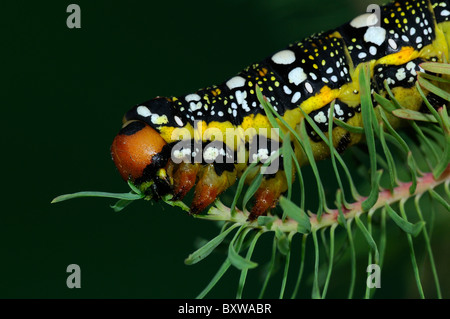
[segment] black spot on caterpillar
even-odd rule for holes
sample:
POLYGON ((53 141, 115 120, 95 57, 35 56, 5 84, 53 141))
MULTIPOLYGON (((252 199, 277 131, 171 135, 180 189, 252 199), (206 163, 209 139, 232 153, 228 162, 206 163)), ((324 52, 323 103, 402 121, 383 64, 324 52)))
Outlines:
MULTIPOLYGON (((301 110, 308 114, 323 132, 328 132, 330 104, 335 101, 333 116, 351 125, 362 127, 359 80, 359 71, 364 63, 369 63, 371 71, 371 90, 386 97, 384 82, 390 86, 396 99, 402 104, 413 110, 420 110, 422 100, 414 85, 421 63, 425 61, 442 61, 443 57, 448 59, 449 15, 449 1, 423 0, 399 0, 381 7, 380 17, 368 12, 335 29, 317 34, 290 45, 258 63, 254 63, 225 82, 179 97, 160 97, 135 105, 124 117, 124 130, 135 121, 146 124, 146 129, 136 132, 138 136, 119 134, 112 144, 112 156, 123 178, 133 180, 144 192, 156 199, 168 193, 181 200, 195 185, 194 198, 190 208, 193 214, 203 210, 236 181, 252 160, 266 160, 275 150, 271 143, 258 143, 260 136, 268 137, 267 141, 278 142, 277 136, 270 131, 271 125, 256 95, 258 89, 290 126, 297 129, 303 118, 301 110), (175 150, 178 141, 183 141, 186 146, 175 150), (160 152, 164 152, 166 161, 161 161, 160 152), (243 157, 235 156, 241 150, 245 151, 243 157), (167 158, 168 150, 172 150, 171 157, 167 158), (221 145, 209 146, 213 141, 221 145), (252 153, 251 145, 257 145, 252 153), (187 158, 191 160, 175 161, 187 158)), ((278 170, 265 176, 255 196, 255 204, 251 212, 253 219, 275 206, 280 195, 287 190, 286 176, 281 165, 278 170)), ((362 139, 361 135, 336 126, 332 130, 334 145, 340 153, 362 139)), ((306 125, 315 158, 320 159, 326 156, 322 142, 310 125, 306 125)), ((299 158, 300 164, 307 161, 303 158, 299 158)))

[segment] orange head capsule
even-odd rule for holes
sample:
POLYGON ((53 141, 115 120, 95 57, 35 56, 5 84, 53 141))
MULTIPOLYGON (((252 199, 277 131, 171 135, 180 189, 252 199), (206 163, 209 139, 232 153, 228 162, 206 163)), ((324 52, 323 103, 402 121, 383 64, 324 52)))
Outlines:
POLYGON ((145 123, 140 121, 127 121, 114 139, 111 148, 111 152, 112 158, 120 174, 125 181, 130 180, 136 184, 141 184, 144 182, 150 182, 154 197, 158 197, 164 193, 167 193, 170 186, 167 176, 164 169, 168 162, 170 155, 170 151, 167 144, 158 132, 145 123))

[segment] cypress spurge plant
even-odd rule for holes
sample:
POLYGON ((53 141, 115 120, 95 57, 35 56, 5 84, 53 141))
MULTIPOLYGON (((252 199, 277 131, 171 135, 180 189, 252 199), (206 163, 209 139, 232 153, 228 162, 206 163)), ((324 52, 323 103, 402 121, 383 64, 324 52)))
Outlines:
MULTIPOLYGON (((450 102, 450 93, 442 88, 449 84, 450 65, 441 63, 422 63, 421 68, 436 75, 419 73, 416 86, 427 108, 427 113, 409 110, 397 101, 385 82, 386 97, 375 93, 371 96, 369 66, 364 64, 360 71, 361 111, 364 127, 356 127, 329 116, 328 132, 322 132, 308 115, 301 110, 304 119, 297 128, 291 128, 257 89, 258 97, 272 126, 279 129, 280 140, 286 141, 262 166, 261 170, 281 155, 286 172, 296 171, 295 182, 291 175, 287 174, 289 189, 280 200, 281 214, 274 211, 253 221, 249 221, 246 207, 263 179, 260 173, 246 188, 244 182, 257 163, 251 163, 238 181, 233 199, 229 207, 218 200, 208 212, 193 217, 224 223, 218 235, 188 256, 185 260, 186 265, 194 265, 207 257, 220 245, 227 245, 227 256, 209 283, 196 297, 203 298, 218 284, 225 273, 233 267, 241 271, 237 283, 236 299, 244 297, 248 273, 260 266, 251 259, 259 240, 264 233, 273 235, 272 246, 264 248, 269 258, 258 296, 247 296, 263 298, 275 271, 282 271, 281 282, 277 286, 280 298, 296 298, 304 289, 309 289, 311 298, 326 298, 336 263, 345 255, 349 256, 349 283, 346 291, 341 297, 372 298, 376 290, 367 284, 363 296, 355 296, 357 265, 357 252, 355 237, 358 233, 367 244, 367 265, 374 265, 382 270, 387 246, 387 222, 394 223, 406 236, 413 274, 419 296, 425 298, 416 255, 415 241, 422 236, 425 245, 436 290, 434 297, 442 298, 442 294, 431 245, 430 228, 420 203, 424 197, 430 198, 435 204, 427 208, 428 217, 438 214, 437 209, 450 212, 450 123, 446 104, 436 109, 428 101, 424 92, 430 92, 450 102), (307 122, 330 149, 329 163, 337 186, 330 197, 319 168, 315 160, 306 130, 307 122), (361 161, 350 169, 347 158, 339 153, 333 145, 331 130, 338 125, 351 133, 364 134, 365 142, 362 146, 354 146, 346 152, 361 161), (291 141, 298 143, 308 162, 308 167, 300 165, 291 145, 291 141), (305 200, 311 189, 312 184, 318 200, 315 208, 309 207, 305 200), (301 237, 301 252, 292 251, 292 241, 295 236, 301 237), (388 119, 394 117, 402 119, 403 129, 394 128, 388 119), (291 264, 291 256, 300 253, 300 260, 297 266, 291 264), (310 169, 314 180, 304 180, 304 169, 310 169), (307 244, 312 240, 313 254, 307 255, 307 244), (305 264, 313 262, 313 271, 307 274, 305 264), (355 180, 357 172, 364 172, 365 179, 355 180), (292 291, 287 291, 288 280, 294 283, 292 291), (279 268, 279 260, 285 262, 279 268), (338 231, 342 240, 337 240, 338 231), (372 223, 376 217, 378 224, 372 223)), ((99 192, 83 192, 57 197, 53 202, 85 196, 113 197, 120 200, 111 207, 118 212, 135 200, 146 197, 130 182, 131 192, 126 194, 114 194, 99 192)), ((168 196, 164 202, 189 210, 183 202, 172 202, 168 196)), ((334 115, 334 102, 329 112, 334 115)), ((327 182, 331 179, 328 173, 327 182)))

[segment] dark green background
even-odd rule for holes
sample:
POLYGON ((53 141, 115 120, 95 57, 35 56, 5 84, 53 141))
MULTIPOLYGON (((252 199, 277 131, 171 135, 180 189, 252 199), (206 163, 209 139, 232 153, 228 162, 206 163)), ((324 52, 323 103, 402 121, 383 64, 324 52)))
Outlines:
MULTIPOLYGON (((0 4, 2 52, 2 180, 3 184, 0 226, 0 298, 193 298, 207 284, 223 260, 224 255, 215 254, 196 266, 184 266, 183 259, 195 249, 196 239, 215 237, 219 229, 215 223, 193 219, 177 209, 173 209, 158 203, 140 202, 134 204, 121 213, 114 213, 108 206, 115 201, 104 199, 82 199, 56 204, 49 203, 57 195, 85 190, 125 192, 129 189, 117 173, 109 154, 110 144, 121 125, 121 117, 131 106, 159 95, 182 95, 211 84, 222 82, 250 63, 257 61, 292 42, 315 32, 332 28, 365 11, 365 2, 344 0, 182 1, 4 1, 0 4), (72 2, 81 6, 81 29, 68 29, 66 25, 66 8, 72 2), (81 265, 81 289, 66 288, 66 267, 73 263, 81 265)), ((397 278, 399 284, 390 284, 386 279, 383 296, 417 296, 409 269, 406 274, 388 275, 397 278)), ((237 285, 237 272, 233 270, 210 297, 234 297, 237 285)), ((390 268, 410 268, 405 241, 395 252, 390 268)), ((269 255, 271 245, 268 236, 261 244, 259 253, 269 255)), ((260 287, 249 286, 250 291, 260 287)))

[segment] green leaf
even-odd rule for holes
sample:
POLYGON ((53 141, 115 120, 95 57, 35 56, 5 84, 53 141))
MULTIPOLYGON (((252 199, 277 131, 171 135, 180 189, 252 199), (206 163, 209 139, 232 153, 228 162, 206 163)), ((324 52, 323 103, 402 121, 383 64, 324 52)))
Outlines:
POLYGON ((288 250, 286 256, 285 265, 283 274, 281 287, 280 292, 279 299, 283 299, 285 291, 287 281, 288 277, 288 272, 290 263, 291 247, 292 238, 295 233, 290 233, 288 237, 288 250))
POLYGON ((450 101, 450 93, 438 87, 427 80, 420 76, 418 76, 417 80, 420 85, 427 90, 446 100, 446 101, 450 101))
MULTIPOLYGON (((318 194, 319 198, 317 218, 320 220, 326 204, 325 193, 324 189, 317 166, 312 149, 309 138, 306 131, 306 126, 305 121, 302 121, 300 125, 300 135, 302 139, 300 142, 307 157, 310 165, 313 171, 316 181, 318 194)), ((300 109, 306 117, 308 115, 300 109)))
POLYGON ((319 246, 317 238, 317 229, 316 229, 312 232, 314 247, 315 254, 314 261, 314 272, 313 281, 312 298, 315 299, 319 299, 321 298, 319 286, 318 280, 319 282, 319 257, 320 259, 319 252, 319 246))
POLYGON ((197 263, 205 258, 221 243, 230 232, 240 224, 234 224, 227 229, 211 240, 206 244, 187 257, 184 261, 186 265, 192 265, 196 263, 197 263))
POLYGON ((289 253, 290 249, 290 245, 288 237, 286 234, 277 228, 275 231, 276 236, 277 240, 277 246, 278 250, 281 254, 286 256, 289 253))
MULTIPOLYGON (((244 268, 246 269, 242 269, 238 287, 238 289, 236 297, 237 299, 241 299, 242 297, 243 290, 245 283, 248 271, 248 268, 244 268)), ((252 240, 252 241, 246 255, 246 260, 250 260, 257 242, 259 238, 263 232, 259 231, 255 236, 252 240)))
POLYGON ((411 110, 405 109, 397 109, 393 111, 392 110, 392 114, 399 118, 400 118, 412 121, 420 121, 427 122, 436 123, 438 122, 435 117, 431 114, 427 114, 411 110))
POLYGON ((137 194, 143 195, 142 194, 142 193, 140 189, 136 186, 134 184, 131 180, 128 180, 127 182, 132 191, 136 193, 137 194))
POLYGON ((257 220, 258 224, 258 226, 265 226, 269 228, 270 228, 272 224, 277 218, 278 217, 270 216, 259 216, 257 220))
POLYGON ((405 220, 401 217, 387 204, 386 203, 385 207, 388 214, 391 218, 397 225, 399 227, 404 231, 409 234, 410 234, 415 237, 421 232, 425 224, 425 222, 421 221, 415 224, 413 224, 405 220))
MULTIPOLYGON (((420 295, 422 299, 425 299, 425 297, 423 289, 420 278, 420 274, 419 269, 415 255, 413 240, 411 234, 407 233, 406 234, 410 250, 411 263, 412 263, 414 273, 416 281, 416 284, 420 295)), ((405 200, 404 199, 400 201, 399 205, 401 214, 403 218, 403 219, 407 221, 407 217, 405 212, 404 207, 405 200)))
POLYGON ((300 285, 303 273, 305 262, 306 247, 306 243, 308 236, 308 235, 304 234, 302 240, 302 250, 300 258, 301 258, 298 275, 297 274, 297 279, 295 285, 295 287, 291 296, 291 299, 295 299, 297 295, 300 285))
POLYGON ((373 108, 369 81, 370 79, 370 72, 368 64, 364 64, 359 73, 359 79, 361 94, 361 109, 363 125, 365 131, 366 141, 369 153, 371 178, 371 192, 368 198, 363 202, 362 207, 365 212, 372 207, 376 202, 378 198, 379 180, 381 178, 381 174, 377 173, 376 150, 374 136, 374 127, 373 108))
MULTIPOLYGON (((442 294, 441 290, 437 271, 433 254, 431 246, 430 238, 426 227, 424 227, 423 230, 424 239, 426 244, 427 252, 429 256, 430 260, 430 264, 437 291, 437 295, 439 299, 442 299, 442 294)), ((416 211, 421 221, 424 221, 419 201, 421 196, 416 196, 414 200, 416 211)))
POLYGON ((431 196, 445 208, 446 208, 446 210, 450 212, 450 204, 441 196, 434 190, 433 189, 429 189, 429 192, 431 196))
POLYGON ((264 175, 261 173, 259 173, 256 177, 251 183, 250 185, 247 189, 244 195, 243 200, 242 208, 243 210, 245 209, 247 204, 256 192, 260 186, 264 175))
POLYGON ((330 280, 334 262, 334 256, 335 236, 334 238, 335 228, 336 228, 338 224, 334 223, 331 227, 330 232, 330 245, 329 258, 327 275, 322 293, 322 298, 324 298, 325 299, 327 292, 330 280))
POLYGON ((428 100, 425 94, 420 86, 418 82, 416 82, 416 88, 421 96, 425 104, 430 112, 435 118, 437 122, 439 122, 440 125, 443 129, 443 124, 441 119, 438 113, 428 100))
POLYGON ((426 71, 428 71, 433 73, 444 74, 450 75, 450 64, 441 63, 435 62, 424 62, 419 65, 426 71))
POLYGON ((240 270, 254 268, 258 266, 258 264, 250 260, 243 257, 237 252, 234 244, 238 238, 241 242, 245 236, 250 230, 250 228, 248 228, 243 232, 240 231, 246 227, 246 225, 242 225, 240 230, 236 234, 228 247, 228 258, 233 266, 240 270))
POLYGON ((437 76, 431 74, 420 72, 418 72, 418 74, 419 76, 432 81, 437 82, 446 83, 450 83, 450 80, 446 78, 437 76))
POLYGON ((348 131, 349 132, 359 134, 364 134, 364 128, 361 127, 353 126, 343 121, 336 118, 333 118, 334 123, 339 126, 348 131))
POLYGON ((306 234, 310 232, 311 230, 311 225, 310 220, 306 213, 303 210, 288 199, 283 196, 280 199, 280 204, 282 208, 286 213, 287 211, 287 215, 298 223, 298 227, 297 231, 300 233, 306 234))
POLYGON ((339 225, 345 228, 347 228, 347 224, 346 221, 342 208, 342 198, 343 194, 341 190, 342 189, 338 189, 336 196, 336 206, 338 210, 338 214, 337 221, 339 225))
POLYGON ((380 115, 384 124, 389 132, 398 143, 403 151, 406 153, 407 159, 407 164, 411 177, 412 184, 410 188, 410 194, 414 194, 417 186, 417 166, 415 160, 407 143, 403 139, 396 131, 389 122, 384 111, 380 109, 380 115))
POLYGON ((375 100, 376 100, 381 107, 389 113, 397 109, 393 103, 387 99, 383 97, 377 93, 374 93, 375 100))
POLYGON ((229 261, 228 257, 221 266, 215 275, 210 282, 196 298, 197 299, 201 299, 205 297, 208 293, 217 283, 226 272, 229 268, 231 265, 230 259, 229 261))
POLYGON ((266 276, 262 287, 258 298, 261 299, 263 298, 265 290, 266 290, 268 283, 274 271, 275 265, 275 260, 277 253, 277 240, 275 235, 273 239, 273 240, 271 256, 271 259, 269 263, 268 268, 266 272, 266 276))
POLYGON ((267 101, 263 95, 259 86, 257 84, 256 89, 256 94, 258 99, 261 104, 272 127, 280 129, 279 132, 281 139, 285 139, 282 131, 278 123, 273 115, 275 112, 272 105, 267 101))
POLYGON ((292 163, 292 156, 295 156, 291 146, 290 133, 289 135, 289 131, 285 136, 284 138, 281 152, 283 157, 283 165, 286 178, 286 180, 288 187, 288 198, 291 199, 292 189, 292 182, 293 184, 292 178, 293 178, 292 174, 293 170, 292 163))
POLYGON ((348 295, 348 299, 352 299, 356 280, 356 251, 354 242, 353 238, 351 222, 352 222, 352 219, 348 219, 350 220, 347 220, 347 227, 346 227, 351 256, 351 275, 349 291, 348 295))
POLYGON ((368 197, 362 204, 362 209, 363 211, 367 211, 373 207, 377 201, 378 200, 379 192, 379 187, 380 189, 379 183, 382 175, 382 171, 381 170, 376 172, 374 177, 372 177, 372 188, 370 193, 368 197))
POLYGON ((131 201, 140 199, 144 197, 144 195, 131 193, 110 193, 106 192, 88 191, 84 191, 80 192, 77 192, 77 193, 61 195, 53 199, 51 203, 55 203, 60 202, 67 200, 84 197, 92 197, 113 198, 123 200, 129 200, 131 201))
POLYGON ((240 195, 244 186, 244 184, 248 174, 255 168, 258 163, 257 161, 251 163, 250 164, 244 171, 239 180, 235 195, 233 199, 233 201, 230 207, 230 210, 232 214, 235 212, 235 208, 240 195))
POLYGON ((190 212, 190 209, 184 202, 180 201, 172 201, 173 195, 169 194, 166 195, 161 199, 167 204, 174 207, 178 207, 187 212, 190 212))
POLYGON ((381 127, 380 134, 380 139, 382 146, 382 148, 386 158, 388 166, 388 171, 390 179, 390 188, 392 191, 394 187, 397 186, 397 172, 394 159, 390 150, 386 142, 386 140, 384 130, 384 125, 382 124, 379 126, 381 127))
POLYGON ((379 264, 379 252, 376 243, 373 238, 369 231, 367 229, 364 224, 360 219, 359 215, 357 215, 356 214, 355 219, 356 224, 360 230, 363 234, 367 242, 375 254, 375 263, 378 264, 379 264))
POLYGON ((130 204, 134 202, 134 200, 122 200, 124 199, 117 201, 115 204, 110 206, 114 211, 115 212, 119 212, 123 210, 125 208, 130 204))

